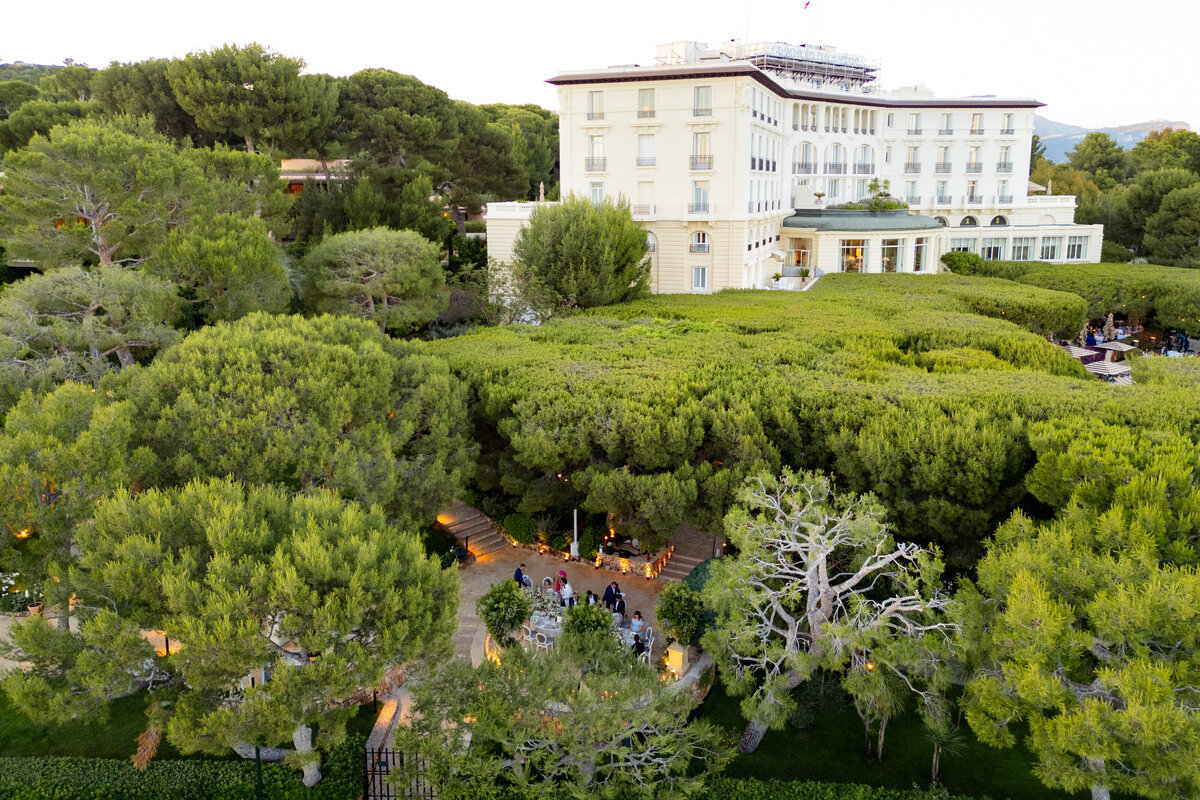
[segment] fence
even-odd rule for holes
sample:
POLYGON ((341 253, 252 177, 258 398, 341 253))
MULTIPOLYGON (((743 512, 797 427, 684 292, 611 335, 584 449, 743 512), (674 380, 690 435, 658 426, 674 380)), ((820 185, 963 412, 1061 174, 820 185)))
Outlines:
POLYGON ((368 748, 365 752, 365 768, 363 794, 363 800, 433 800, 436 796, 434 788, 422 779, 424 764, 418 762, 414 771, 412 760, 417 757, 392 748, 368 748))

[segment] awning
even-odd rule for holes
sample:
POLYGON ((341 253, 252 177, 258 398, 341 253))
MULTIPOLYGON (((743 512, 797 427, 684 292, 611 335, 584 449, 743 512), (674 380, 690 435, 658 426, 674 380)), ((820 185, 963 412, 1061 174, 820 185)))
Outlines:
POLYGON ((1038 184, 1028 180, 1028 190, 1033 192, 1042 191, 1046 191, 1046 187, 1038 184))
POLYGON ((1139 349, 1131 345, 1118 341, 1112 341, 1096 345, 1097 348, 1120 352, 1124 352, 1139 349))
POLYGON ((1095 351, 1069 343, 1062 346, 1067 353, 1069 355, 1074 358, 1081 358, 1098 355, 1095 351))
POLYGON ((1090 373, 1105 376, 1126 375, 1131 374, 1132 370, 1128 364, 1123 362, 1106 362, 1102 361, 1084 365, 1085 369, 1090 373))

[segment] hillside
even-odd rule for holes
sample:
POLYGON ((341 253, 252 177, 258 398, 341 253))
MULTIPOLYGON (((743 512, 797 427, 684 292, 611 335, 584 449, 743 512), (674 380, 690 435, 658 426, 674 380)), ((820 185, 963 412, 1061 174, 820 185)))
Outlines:
POLYGON ((1039 136, 1046 147, 1046 156, 1055 162, 1063 162, 1067 160, 1066 154, 1071 150, 1090 132, 1098 131, 1109 134, 1123 149, 1130 149, 1153 131, 1169 127, 1176 129, 1192 129, 1188 123, 1180 121, 1172 121, 1159 119, 1110 128, 1087 128, 1054 121, 1044 117, 1035 116, 1034 133, 1039 136))

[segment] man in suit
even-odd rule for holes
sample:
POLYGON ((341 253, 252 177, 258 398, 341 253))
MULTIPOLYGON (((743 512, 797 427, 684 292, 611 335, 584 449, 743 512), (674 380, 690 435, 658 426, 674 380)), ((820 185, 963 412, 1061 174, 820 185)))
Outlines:
POLYGON ((527 566, 523 563, 515 570, 513 578, 519 586, 524 587, 525 576, 523 571, 527 566))

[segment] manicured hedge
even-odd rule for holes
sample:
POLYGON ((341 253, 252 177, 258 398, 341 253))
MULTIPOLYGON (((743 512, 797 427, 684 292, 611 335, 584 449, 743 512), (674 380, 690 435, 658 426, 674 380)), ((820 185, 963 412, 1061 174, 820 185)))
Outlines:
MULTIPOLYGON (((51 757, 31 758, 0 758, 0 796, 6 800, 209 800, 254 800, 256 793, 255 763, 251 761, 223 761, 199 759, 152 761, 144 772, 138 770, 127 760, 51 757)), ((272 800, 354 800, 361 795, 363 785, 365 737, 351 736, 324 758, 322 781, 312 789, 304 787, 299 770, 278 764, 263 764, 263 797, 272 800)))
POLYGON ((985 800, 959 795, 951 795, 943 789, 898 789, 875 787, 863 785, 816 782, 761 781, 749 779, 716 779, 708 782, 705 790, 698 795, 698 800, 985 800))
POLYGON ((503 518, 503 527, 506 534, 520 544, 532 544, 536 538, 536 523, 528 516, 517 514, 509 514, 503 518))

